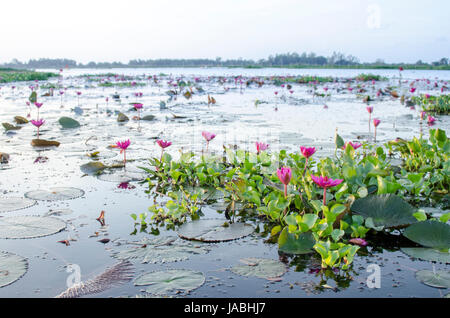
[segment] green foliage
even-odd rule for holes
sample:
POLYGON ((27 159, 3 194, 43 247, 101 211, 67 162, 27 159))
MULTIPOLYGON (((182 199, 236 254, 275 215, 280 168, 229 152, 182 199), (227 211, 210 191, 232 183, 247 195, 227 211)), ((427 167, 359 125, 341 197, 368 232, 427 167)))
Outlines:
POLYGON ((7 83, 21 81, 47 80, 52 77, 56 77, 59 75, 54 73, 48 72, 38 72, 23 70, 4 69, 0 71, 0 83, 7 83))
POLYGON ((450 95, 445 95, 432 96, 428 95, 414 96, 411 99, 413 103, 421 107, 424 111, 429 112, 434 114, 449 115, 450 113, 450 95))

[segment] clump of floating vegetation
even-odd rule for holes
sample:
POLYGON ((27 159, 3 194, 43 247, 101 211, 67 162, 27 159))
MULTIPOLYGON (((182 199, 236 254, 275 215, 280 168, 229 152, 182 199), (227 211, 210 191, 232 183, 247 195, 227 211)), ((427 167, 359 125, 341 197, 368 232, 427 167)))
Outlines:
POLYGON ((19 70, 8 68, 0 68, 0 83, 7 83, 21 81, 47 80, 52 77, 56 77, 59 75, 54 73, 48 72, 38 72, 27 70, 19 70))

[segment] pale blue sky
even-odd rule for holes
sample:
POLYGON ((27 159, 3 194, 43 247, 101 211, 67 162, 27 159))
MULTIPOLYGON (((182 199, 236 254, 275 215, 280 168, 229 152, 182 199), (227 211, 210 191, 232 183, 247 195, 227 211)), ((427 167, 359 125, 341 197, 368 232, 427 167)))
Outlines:
POLYGON ((306 51, 328 56, 337 51, 357 56, 362 61, 371 62, 380 57, 389 62, 415 62, 419 59, 428 62, 450 56, 450 18, 450 1, 446 0, 282 0, 201 0, 141 1, 91 0, 67 1, 45 0, 33 1, 16 0, 1 2, 0 37, 1 44, 0 63, 16 58, 23 61, 31 58, 48 57, 52 58, 67 57, 81 62, 96 61, 126 61, 136 58, 216 58, 267 58, 270 54, 306 51))

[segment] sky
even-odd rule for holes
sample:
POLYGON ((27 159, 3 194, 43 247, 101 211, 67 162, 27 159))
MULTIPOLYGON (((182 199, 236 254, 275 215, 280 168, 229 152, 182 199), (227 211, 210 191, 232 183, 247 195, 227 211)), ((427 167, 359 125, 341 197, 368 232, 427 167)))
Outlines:
POLYGON ((131 59, 181 58, 261 59, 277 53, 298 52, 313 52, 319 55, 329 56, 335 51, 356 56, 363 62, 373 62, 379 58, 389 63, 422 61, 431 62, 450 55, 450 0, 280 0, 172 0, 168 1, 140 0, 83 0, 73 1, 41 0, 37 1, 13 0, 0 2, 0 63, 8 62, 15 58, 21 61, 40 58, 68 58, 84 63, 91 61, 127 62, 131 59))

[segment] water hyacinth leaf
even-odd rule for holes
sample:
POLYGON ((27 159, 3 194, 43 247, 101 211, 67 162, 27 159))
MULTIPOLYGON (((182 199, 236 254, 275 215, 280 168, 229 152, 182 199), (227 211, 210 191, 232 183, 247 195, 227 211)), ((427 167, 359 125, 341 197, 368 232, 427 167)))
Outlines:
POLYGON ((431 247, 437 249, 450 249, 450 225, 441 222, 428 220, 428 221, 419 222, 408 227, 404 232, 404 236, 413 241, 419 244, 427 247, 431 247))
POLYGON ((134 280, 134 285, 139 286, 147 286, 146 291, 147 293, 157 295, 162 295, 178 291, 188 292, 198 288, 204 284, 205 280, 203 273, 190 270, 178 269, 161 271, 145 273, 134 280))
POLYGON ((84 164, 80 166, 80 169, 83 173, 91 175, 94 174, 98 174, 102 172, 105 168, 108 168, 101 162, 97 161, 95 162, 91 162, 84 164))
POLYGON ((128 260, 137 259, 144 263, 158 264, 181 261, 189 259, 190 256, 194 255, 205 254, 209 252, 209 249, 203 246, 199 245, 174 243, 177 238, 158 238, 151 240, 145 239, 140 242, 138 247, 134 247, 113 253, 113 257, 122 260, 128 260))
POLYGON ((47 191, 48 190, 35 190, 25 193, 25 197, 31 199, 45 201, 55 201, 75 199, 84 195, 84 191, 80 189, 71 187, 54 187, 56 188, 51 188, 47 191))
POLYGON ((253 226, 243 223, 237 223, 227 224, 224 220, 216 219, 203 219, 186 223, 179 227, 177 234, 183 239, 207 242, 223 242, 238 239, 250 235, 254 230, 253 226))
POLYGON ((277 260, 258 258, 246 258, 239 260, 246 265, 241 265, 235 266, 230 269, 233 273, 243 276, 252 277, 256 277, 270 280, 271 279, 280 277, 287 272, 286 267, 284 264, 277 260))
POLYGON ((13 211, 27 208, 32 206, 36 204, 36 201, 30 199, 18 197, 0 197, 0 213, 13 211))
POLYGON ((450 271, 438 270, 439 271, 421 270, 417 271, 415 275, 417 280, 426 285, 437 288, 450 288, 450 271))
POLYGON ((28 268, 28 263, 26 259, 18 255, 7 252, 0 251, 0 288, 9 285, 13 283, 19 279, 27 272, 28 268))
POLYGON ((278 239, 279 251, 289 254, 304 254, 313 252, 312 249, 315 243, 315 241, 311 233, 311 232, 302 233, 296 236, 294 233, 289 233, 288 227, 285 227, 282 231, 278 239))
POLYGON ((61 117, 58 121, 61 126, 65 129, 68 129, 80 127, 80 123, 77 121, 69 117, 61 117))
POLYGON ((409 256, 415 258, 427 261, 437 262, 450 264, 450 253, 448 252, 441 251, 431 248, 413 247, 415 248, 401 248, 402 252, 403 252, 409 256))
POLYGON ((98 293, 127 282, 132 280, 134 274, 134 270, 130 262, 124 261, 126 262, 121 262, 106 270, 101 274, 88 281, 84 282, 77 283, 72 286, 62 293, 54 298, 74 298, 86 295, 98 293))
POLYGON ((382 195, 370 195, 366 197, 355 200, 351 207, 351 211, 356 214, 358 214, 366 218, 372 218, 373 224, 376 227, 380 226, 389 227, 394 227, 412 224, 417 222, 417 219, 412 215, 416 212, 415 209, 401 198, 392 194, 384 194, 382 195))
POLYGON ((59 219, 52 217, 28 216, 16 216, 12 217, 0 218, 0 238, 5 239, 22 239, 40 237, 46 236, 60 232, 66 228, 66 223, 59 219))

